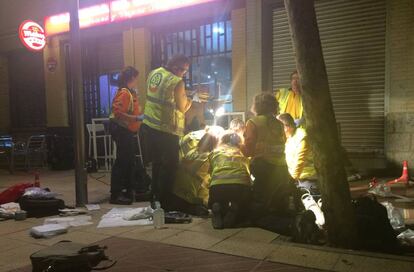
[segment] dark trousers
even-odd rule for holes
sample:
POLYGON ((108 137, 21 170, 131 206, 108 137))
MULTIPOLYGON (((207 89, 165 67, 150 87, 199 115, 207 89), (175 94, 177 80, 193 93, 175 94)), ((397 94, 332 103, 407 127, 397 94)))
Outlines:
POLYGON ((225 216, 231 205, 232 206, 237 206, 236 223, 242 221, 246 218, 247 212, 246 208, 250 202, 251 196, 251 187, 246 185, 238 184, 224 184, 222 185, 214 185, 210 187, 209 192, 209 201, 208 206, 211 208, 214 203, 219 203, 222 210, 221 215, 225 216))
POLYGON ((251 173, 255 178, 253 188, 253 200, 250 208, 253 215, 257 216, 257 218, 270 214, 278 214, 282 216, 289 214, 289 197, 294 196, 295 190, 295 185, 288 172, 287 166, 279 166, 271 164, 262 159, 254 159, 251 163, 250 167, 251 173))
POLYGON ((117 157, 114 164, 112 168, 111 179, 111 195, 115 197, 120 194, 121 194, 122 190, 126 189, 128 193, 132 193, 133 183, 135 179, 136 169, 136 160, 135 156, 137 143, 133 133, 127 129, 120 126, 114 123, 111 123, 111 133, 112 137, 116 144, 117 152, 117 157))
POLYGON ((174 180, 179 161, 179 137, 175 135, 156 130, 144 124, 141 128, 143 133, 142 134, 144 138, 144 142, 146 153, 144 156, 150 156, 152 163, 152 192, 155 199, 160 201, 162 206, 168 208, 168 199, 171 195, 174 180))

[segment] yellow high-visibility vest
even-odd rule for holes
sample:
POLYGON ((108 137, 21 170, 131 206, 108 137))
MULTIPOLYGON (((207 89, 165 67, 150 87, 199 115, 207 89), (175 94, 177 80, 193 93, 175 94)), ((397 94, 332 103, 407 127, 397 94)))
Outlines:
POLYGON ((174 94, 175 88, 182 79, 162 67, 151 72, 147 80, 146 104, 144 112, 144 123, 154 129, 179 136, 183 136, 185 121, 185 115, 177 109, 174 94))
POLYGON ((283 126, 283 124, 273 116, 258 115, 249 120, 248 122, 252 122, 256 128, 257 139, 255 149, 254 158, 262 158, 266 161, 274 165, 286 165, 284 153, 285 145, 284 147, 285 140, 283 126))
POLYGON ((210 186, 228 184, 234 184, 251 185, 250 175, 248 166, 249 162, 247 158, 243 156, 243 155, 239 148, 227 145, 221 145, 218 149, 214 151, 210 154, 209 158, 211 173, 211 179, 210 186))
POLYGON ((303 108, 302 103, 300 98, 299 102, 300 101, 298 105, 296 105, 298 109, 298 113, 296 114, 295 112, 289 111, 289 104, 290 98, 294 95, 293 91, 290 90, 286 88, 283 88, 278 90, 276 94, 276 98, 279 104, 279 113, 289 113, 295 120, 303 117, 303 108))
POLYGON ((315 179, 317 178, 316 170, 314 166, 313 159, 313 154, 310 148, 306 142, 307 138, 306 131, 302 128, 297 128, 294 135, 292 137, 288 138, 285 147, 286 162, 287 162, 289 172, 293 178, 298 180, 315 179), (303 165, 299 168, 298 165, 303 165))
POLYGON ((209 152, 199 153, 197 149, 193 149, 186 154, 176 172, 176 176, 173 191, 174 194, 192 204, 202 204, 207 206, 208 202, 210 177, 209 172, 209 162, 208 160, 209 152))
POLYGON ((180 149, 180 158, 184 158, 189 152, 197 148, 198 144, 202 137, 206 134, 206 130, 197 130, 199 131, 194 131, 187 134, 181 138, 179 143, 180 149))

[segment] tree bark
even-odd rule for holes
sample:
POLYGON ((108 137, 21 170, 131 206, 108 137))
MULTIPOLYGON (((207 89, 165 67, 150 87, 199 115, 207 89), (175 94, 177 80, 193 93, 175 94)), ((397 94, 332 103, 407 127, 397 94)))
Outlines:
POLYGON ((315 167, 318 173, 320 186, 323 202, 323 210, 325 215, 328 238, 329 243, 333 246, 348 248, 354 248, 357 242, 355 218, 351 203, 350 192, 342 159, 335 117, 330 94, 327 74, 322 50, 314 5, 314 0, 284 0, 296 55, 296 64, 301 81, 302 91, 302 99, 308 135, 314 155, 315 167))

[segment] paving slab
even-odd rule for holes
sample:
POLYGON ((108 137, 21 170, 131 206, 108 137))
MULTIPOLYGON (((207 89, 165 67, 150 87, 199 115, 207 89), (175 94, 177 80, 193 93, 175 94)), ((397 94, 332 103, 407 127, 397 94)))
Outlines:
POLYGON ((341 254, 338 260, 332 271, 349 272, 361 272, 365 271, 386 272, 410 272, 414 271, 414 262, 401 261, 381 258, 375 258, 371 257, 354 255, 346 254, 341 254))
POLYGON ((224 253, 232 255, 252 258, 262 260, 266 259, 275 249, 276 245, 267 243, 257 242, 250 240, 245 239, 241 237, 236 237, 234 236, 229 238, 222 241, 207 249, 216 252, 224 253))
POLYGON ((133 230, 122 233, 116 236, 119 237, 128 238, 132 239, 157 242, 164 240, 181 232, 183 232, 183 230, 179 230, 170 228, 156 229, 155 230, 153 226, 139 226, 133 230))
POLYGON ((202 233, 204 232, 184 231, 161 241, 164 243, 180 246, 199 249, 207 249, 225 239, 225 237, 216 235, 215 233, 208 232, 202 233))
POLYGON ((300 266, 332 271, 332 270, 339 260, 340 254, 336 253, 310 249, 300 247, 280 245, 275 248, 275 250, 268 256, 267 260, 274 262, 289 264, 300 266))

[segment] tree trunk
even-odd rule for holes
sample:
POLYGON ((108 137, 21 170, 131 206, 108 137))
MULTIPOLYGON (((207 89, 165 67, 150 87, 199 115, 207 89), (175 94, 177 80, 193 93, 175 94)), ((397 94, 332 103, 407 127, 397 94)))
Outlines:
POLYGON ((356 247, 356 229, 354 213, 351 204, 350 192, 342 159, 335 117, 330 94, 328 80, 322 50, 313 0, 284 0, 296 55, 296 64, 301 81, 302 91, 302 98, 308 135, 314 155, 315 166, 318 173, 323 202, 323 209, 325 216, 329 243, 333 246, 349 248, 356 247))

